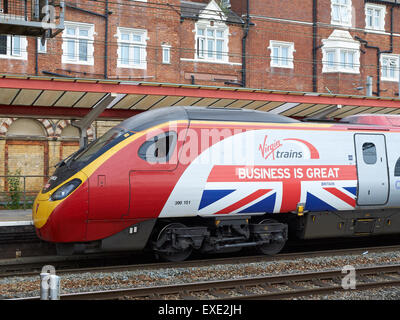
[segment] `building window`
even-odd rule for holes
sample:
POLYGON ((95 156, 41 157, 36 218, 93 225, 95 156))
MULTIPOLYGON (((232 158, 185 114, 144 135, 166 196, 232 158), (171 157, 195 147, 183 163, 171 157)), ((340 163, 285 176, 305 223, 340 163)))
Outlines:
POLYGON ((354 70, 355 64, 355 51, 353 50, 340 49, 340 57, 339 68, 343 70, 354 70))
POLYGON ((7 36, 3 35, 0 35, 0 55, 6 55, 7 53, 7 36))
POLYGON ((328 50, 326 51, 327 61, 326 60, 327 68, 329 69, 333 69, 335 68, 336 54, 336 50, 328 50))
POLYGON ((381 72, 382 80, 387 81, 399 81, 399 55, 383 55, 382 53, 381 58, 381 72))
POLYGON ((118 28, 118 56, 117 67, 127 68, 147 69, 146 53, 147 31, 139 29, 118 28))
POLYGON ((228 54, 227 56, 228 48, 228 29, 225 24, 215 23, 214 22, 214 26, 202 24, 196 24, 196 58, 204 60, 211 61, 223 62, 228 60, 228 54))
POLYGON ((14 59, 27 60, 27 43, 26 38, 22 36, 0 35, 0 58, 10 59, 14 59))
POLYGON ((385 21, 386 7, 384 6, 372 4, 366 4, 365 8, 366 24, 366 28, 369 29, 385 31, 385 21))
POLYGON ((323 67, 322 72, 326 73, 329 72, 355 73, 359 73, 360 49, 360 42, 354 40, 348 31, 340 30, 336 30, 326 39, 322 40, 323 45, 322 49, 323 57, 323 67))
POLYGON ((83 64, 88 65, 94 65, 93 51, 94 52, 93 44, 94 38, 94 25, 88 24, 65 22, 65 29, 63 33, 63 49, 62 62, 65 63, 83 64))
POLYGON ((37 42, 38 53, 46 53, 47 51, 47 38, 44 42, 44 46, 42 43, 41 38, 39 38, 38 37, 37 42))
POLYGON ((22 52, 21 45, 21 38, 18 36, 12 36, 11 39, 11 51, 10 49, 11 55, 16 56, 21 56, 22 52))
POLYGON ((293 55, 294 51, 295 53, 294 47, 294 43, 288 42, 283 42, 270 40, 270 45, 268 48, 271 52, 271 64, 270 62, 271 67, 290 68, 294 68, 293 55))
POLYGON ((335 24, 345 26, 351 26, 351 15, 352 5, 351 0, 331 0, 331 24, 335 24))
POLYGON ((338 48, 336 49, 332 49, 326 50, 325 54, 326 58, 325 57, 323 72, 333 72, 354 73, 359 73, 359 65, 356 58, 358 56, 358 52, 355 50, 338 48))
POLYGON ((162 45, 162 63, 165 64, 170 64, 170 52, 171 46, 169 45, 162 45))

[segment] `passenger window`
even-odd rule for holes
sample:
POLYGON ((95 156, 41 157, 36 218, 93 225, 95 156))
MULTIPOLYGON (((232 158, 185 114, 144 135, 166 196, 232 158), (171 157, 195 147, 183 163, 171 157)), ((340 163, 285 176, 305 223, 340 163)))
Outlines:
POLYGON ((368 143, 364 143, 362 147, 363 151, 363 158, 365 163, 368 164, 375 164, 377 161, 376 146, 372 143, 366 142, 368 143))
POLYGON ((394 176, 400 176, 400 158, 399 158, 396 163, 395 167, 394 176))
POLYGON ((149 140, 148 140, 142 144, 138 151, 139 157, 149 162, 153 163, 166 162, 170 157, 175 147, 177 138, 176 132, 171 131, 156 136, 149 140))

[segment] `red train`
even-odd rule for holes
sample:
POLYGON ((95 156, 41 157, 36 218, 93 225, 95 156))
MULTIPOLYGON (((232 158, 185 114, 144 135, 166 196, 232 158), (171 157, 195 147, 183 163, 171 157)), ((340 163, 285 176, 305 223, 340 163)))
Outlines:
POLYGON ((39 238, 56 243, 59 253, 129 250, 133 251, 149 249, 166 260, 184 260, 195 250, 203 252, 225 252, 253 246, 266 255, 281 251, 288 237, 315 238, 396 233, 400 232, 400 122, 398 116, 380 115, 369 115, 350 117, 339 123, 325 123, 303 122, 281 116, 255 110, 218 109, 194 107, 170 107, 145 112, 124 121, 90 144, 60 163, 55 172, 36 199, 33 208, 33 219, 39 238))

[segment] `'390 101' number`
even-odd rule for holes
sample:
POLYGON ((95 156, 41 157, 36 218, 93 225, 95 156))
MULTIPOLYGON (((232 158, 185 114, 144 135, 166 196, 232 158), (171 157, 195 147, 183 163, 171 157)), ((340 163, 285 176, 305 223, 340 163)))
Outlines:
POLYGON ((189 200, 186 200, 182 201, 175 201, 175 205, 177 206, 184 205, 190 205, 191 201, 189 200))

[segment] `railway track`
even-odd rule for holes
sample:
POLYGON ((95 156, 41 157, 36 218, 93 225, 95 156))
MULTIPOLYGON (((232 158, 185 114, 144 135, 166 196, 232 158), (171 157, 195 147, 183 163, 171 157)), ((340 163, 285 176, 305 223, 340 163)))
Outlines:
POLYGON ((0 226, 0 259, 6 259, 15 258, 21 256, 33 256, 42 255, 55 254, 55 245, 50 243, 45 242, 39 239, 36 234, 35 230, 32 225, 19 225, 15 226, 0 226))
POLYGON ((136 263, 134 264, 87 267, 70 268, 74 266, 81 264, 85 265, 85 261, 91 264, 102 264, 104 259, 110 259, 114 261, 117 259, 124 259, 125 255, 121 255, 115 254, 106 256, 100 255, 91 257, 89 256, 76 256, 69 257, 51 256, 51 259, 44 259, 40 257, 12 260, 7 260, 8 263, 0 265, 0 278, 19 276, 37 276, 41 269, 45 265, 53 265, 56 269, 58 275, 64 275, 76 273, 114 272, 121 271, 131 271, 147 269, 178 268, 206 266, 212 265, 227 264, 252 263, 266 261, 281 261, 286 259, 290 260, 298 258, 313 257, 323 257, 342 255, 358 254, 378 252, 387 252, 400 250, 400 245, 382 246, 359 248, 328 250, 291 253, 281 253, 274 256, 268 256, 262 255, 219 258, 198 259, 179 262, 136 263))
MULTIPOLYGON (((59 297, 63 300, 95 300, 138 299, 164 299, 185 300, 208 299, 215 300, 278 299, 291 299, 295 297, 327 294, 344 290, 342 284, 343 274, 341 270, 323 271, 247 278, 230 280, 199 282, 175 285, 145 287, 128 289, 64 294, 59 297)), ((360 268, 356 269, 356 290, 363 290, 400 285, 400 264, 360 268)), ((22 298, 22 300, 36 300, 40 297, 32 297, 30 298, 22 298)))
POLYGON ((0 244, 20 243, 25 242, 40 241, 36 234, 34 227, 31 225, 21 225, 19 226, 0 226, 0 244))
MULTIPOLYGON (((97 253, 68 256, 57 256, 54 244, 41 241, 37 242, 31 242, 0 244, 0 277, 16 275, 31 275, 39 270, 45 265, 49 264, 54 266, 57 270, 61 270, 74 268, 74 271, 79 272, 76 268, 84 269, 88 267, 110 265, 116 266, 121 265, 126 265, 130 266, 138 261, 142 261, 137 265, 149 267, 154 260, 153 255, 139 254, 123 252, 107 253, 97 253)), ((327 255, 329 254, 336 255, 341 252, 346 253, 365 251, 370 250, 396 250, 400 249, 400 245, 399 240, 395 237, 376 237, 372 239, 357 238, 353 239, 326 239, 315 242, 309 240, 288 242, 282 253, 273 257, 273 259, 283 259, 297 254, 300 256, 308 256, 327 255)), ((182 266, 193 263, 196 265, 205 259, 203 258, 185 261, 182 266)), ((254 257, 243 257, 241 253, 233 255, 236 262, 237 259, 253 259, 254 257)), ((208 255, 206 259, 219 263, 214 255, 208 255)), ((269 259, 265 256, 258 256, 257 259, 269 259)), ((172 266, 172 264, 164 263, 163 266, 167 267, 172 266)))

